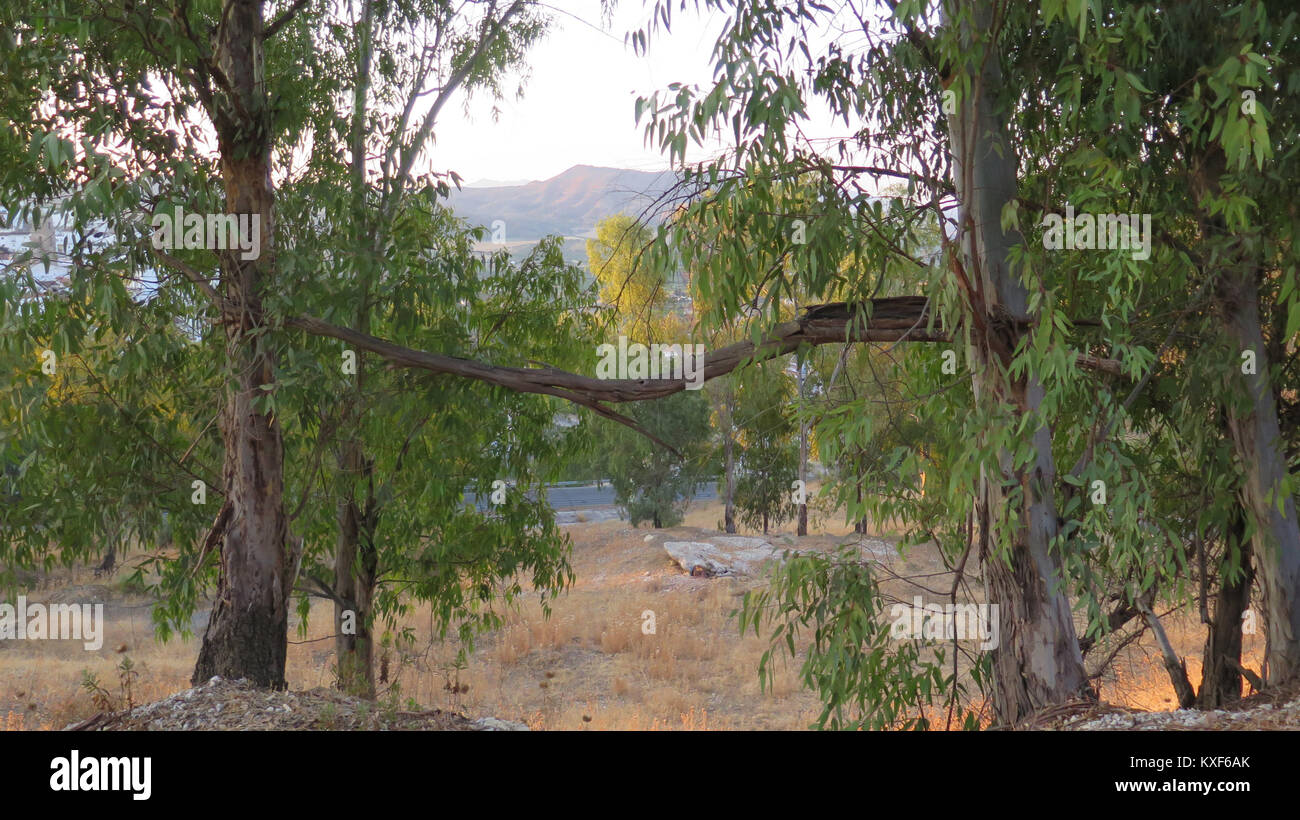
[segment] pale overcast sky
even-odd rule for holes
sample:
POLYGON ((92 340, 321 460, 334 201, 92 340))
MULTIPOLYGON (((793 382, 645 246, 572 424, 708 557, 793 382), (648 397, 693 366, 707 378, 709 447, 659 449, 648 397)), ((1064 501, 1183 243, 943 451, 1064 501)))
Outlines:
MULTIPOLYGON (((643 132, 634 121, 634 100, 674 81, 706 83, 711 76, 709 54, 723 20, 704 20, 696 14, 674 15, 672 34, 652 39, 649 55, 640 58, 624 42, 624 32, 643 26, 652 11, 639 0, 622 0, 607 31, 601 23, 601 0, 553 0, 552 9, 555 22, 549 37, 533 49, 528 58, 531 69, 522 100, 508 98, 499 102, 500 118, 493 123, 490 102, 485 96, 472 102, 468 120, 462 106, 449 106, 440 118, 431 163, 434 168, 456 170, 469 184, 484 179, 503 181, 546 179, 578 164, 652 170, 666 170, 668 160, 653 147, 643 147, 643 132)), ((518 80, 502 87, 515 88, 518 80)), ((698 149, 689 158, 699 158, 698 149)))

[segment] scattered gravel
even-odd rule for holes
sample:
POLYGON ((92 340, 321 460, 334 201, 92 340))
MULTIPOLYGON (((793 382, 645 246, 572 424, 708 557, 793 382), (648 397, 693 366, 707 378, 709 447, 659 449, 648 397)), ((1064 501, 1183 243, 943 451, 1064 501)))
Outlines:
POLYGON ((490 717, 475 719, 441 710, 403 711, 322 688, 302 692, 272 691, 257 688, 245 680, 229 681, 216 676, 205 684, 180 692, 162 700, 117 713, 101 713, 66 730, 102 731, 212 730, 420 730, 481 731, 528 731, 527 725, 490 717))
MULTIPOLYGON (((74 731, 241 730, 408 730, 477 731, 529 731, 525 724, 492 717, 472 718, 440 710, 403 711, 322 688, 301 692, 260 690, 244 680, 228 681, 216 676, 204 684, 125 712, 102 713, 65 729, 74 731)), ((1142 712, 1101 704, 1070 703, 1022 728, 1092 731, 1300 730, 1300 696, 1291 695, 1291 700, 1270 702, 1263 695, 1242 701, 1233 708, 1212 711, 1180 710, 1161 712, 1142 712)))
POLYGON ((1280 706, 1269 703, 1261 703, 1244 709, 1204 711, 1186 709, 1164 712, 1113 712, 1090 720, 1088 715, 1078 715, 1067 719, 1060 728, 1081 731, 1146 730, 1169 731, 1194 730, 1239 730, 1300 729, 1300 697, 1280 706))

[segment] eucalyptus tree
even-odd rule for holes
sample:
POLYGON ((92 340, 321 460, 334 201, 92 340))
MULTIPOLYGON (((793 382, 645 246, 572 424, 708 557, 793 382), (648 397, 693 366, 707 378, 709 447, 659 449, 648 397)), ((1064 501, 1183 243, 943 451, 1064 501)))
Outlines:
POLYGON ((721 481, 719 488, 724 510, 721 530, 732 535, 736 532, 735 511, 735 497, 736 467, 738 454, 737 435, 735 419, 736 405, 737 377, 733 374, 725 378, 716 379, 705 385, 712 413, 711 426, 720 440, 718 448, 720 452, 719 465, 721 481))
POLYGON ((910 180, 934 209, 953 193, 960 208, 955 241, 945 241, 945 272, 928 285, 934 306, 916 327, 941 327, 960 341, 975 380, 976 411, 966 417, 968 450, 949 486, 952 518, 966 520, 977 484, 981 519, 979 553, 993 602, 1001 605, 1011 626, 993 656, 999 717, 1014 721, 1033 709, 1086 692, 1087 683, 1057 557, 1049 550, 1058 528, 1053 495, 1055 476, 1048 425, 1038 414, 1044 391, 1033 374, 1049 364, 1072 369, 1079 356, 1061 340, 1040 332, 1027 344, 1037 310, 1007 257, 1019 237, 1002 231, 1001 212, 1015 197, 1015 154, 1007 138, 1006 103, 998 76, 997 35, 989 4, 948 8, 942 25, 936 27, 919 6, 899 9, 899 23, 890 24, 853 4, 836 11, 803 2, 777 8, 706 2, 733 15, 714 50, 717 81, 707 92, 681 87, 671 99, 643 101, 651 117, 648 128, 676 156, 690 137, 701 138, 715 128, 734 137, 733 150, 694 177, 708 191, 692 205, 701 223, 745 226, 750 242, 722 241, 675 249, 733 307, 749 303, 771 310, 800 290, 817 298, 833 288, 850 300, 873 297, 877 283, 924 264, 910 249, 924 219, 915 213, 886 224, 883 207, 861 181, 875 171, 910 180), (814 95, 858 130, 837 158, 802 140, 797 123, 814 95), (802 227, 798 243, 780 197, 779 180, 815 172, 820 179, 821 216, 802 227), (810 33, 835 24, 856 27, 866 42, 850 52, 833 43, 815 57, 809 47, 810 33), (893 30, 897 37, 882 43, 872 26, 893 30), (943 105, 945 88, 955 92, 950 105, 943 105))
MULTIPOLYGON (((3 193, 9 212, 34 222, 56 211, 71 217, 78 238, 100 226, 116 241, 72 272, 72 287, 93 317, 22 308, 31 290, 6 290, 7 346, 27 359, 53 339, 56 354, 72 352, 81 327, 105 327, 122 315, 150 329, 183 324, 187 367, 176 371, 185 403, 176 412, 199 417, 193 436, 219 433, 223 465, 202 476, 220 511, 205 510, 207 536, 187 544, 164 575, 168 616, 194 604, 205 579, 195 570, 216 556, 217 597, 195 668, 195 680, 218 674, 283 687, 289 606, 303 565, 319 569, 321 494, 310 489, 314 451, 336 444, 341 474, 323 503, 344 526, 372 512, 368 461, 398 469, 400 450, 365 453, 383 422, 323 407, 349 391, 400 392, 403 384, 376 379, 339 385, 340 339, 351 349, 479 380, 495 408, 511 404, 501 391, 540 393, 583 403, 612 418, 627 419, 570 390, 513 375, 517 367, 412 350, 371 335, 380 327, 461 353, 473 349, 452 344, 477 334, 485 346, 478 353, 524 364, 531 346, 544 356, 555 349, 534 340, 540 321, 503 309, 517 296, 525 307, 549 299, 548 341, 572 329, 554 311, 557 287, 570 280, 552 246, 492 283, 505 288, 464 316, 452 317, 449 305, 476 291, 474 265, 456 263, 440 269, 428 251, 464 254, 464 230, 439 223, 431 203, 444 181, 419 170, 436 115, 460 86, 494 83, 539 31, 536 3, 486 3, 478 18, 456 17, 449 3, 270 4, 256 0, 166 4, 19 3, 4 8, 6 68, 3 193), (150 217, 179 205, 193 214, 232 214, 259 228, 260 252, 227 246, 174 249, 151 248, 150 217), (383 36, 414 20, 442 20, 428 41, 383 36), (424 276, 434 279, 409 307, 400 302, 400 287, 424 276), (542 269, 556 273, 523 297, 507 292, 542 269), (289 453, 309 458, 286 485, 286 424, 293 434, 289 453), (371 76, 348 61, 374 66, 376 98, 346 80, 371 76), (382 134, 395 133, 379 161, 362 161, 382 134), (384 108, 416 80, 421 82, 403 109, 384 108), (392 237, 424 219, 414 241, 403 245, 392 237), (147 302, 130 283, 144 280, 158 292, 147 302), (338 147, 346 157, 331 167, 322 154, 338 147), (455 333, 436 335, 449 322, 461 325, 455 333), (402 254, 386 277, 389 253, 402 254)), ((449 532, 421 532, 440 546, 474 535, 466 549, 489 558, 488 542, 509 541, 520 550, 484 567, 540 568, 538 581, 550 589, 565 575, 558 534, 546 528, 540 507, 527 506, 476 528, 454 515, 439 518, 449 532), (518 528, 539 532, 538 541, 516 539, 518 528)), ((436 549, 424 555, 430 574, 404 582, 444 595, 439 611, 456 612, 466 603, 436 549)), ((535 446, 544 411, 535 403, 520 413, 525 429, 491 472, 526 463, 520 448, 535 446)), ((134 338, 124 360, 139 372, 168 363, 134 338)), ((451 481, 458 497, 467 473, 459 473, 415 509, 447 508, 451 481)), ((173 435, 164 455, 193 469, 188 450, 173 435)), ((401 421, 416 453, 430 441, 415 439, 419 418, 408 414, 401 421)), ((396 568, 410 568, 428 542, 416 540, 396 568)), ((342 560, 344 574, 369 572, 368 559, 342 560)), ((467 472, 482 479, 493 459, 477 458, 467 472)), ((467 412, 484 398, 463 394, 454 412, 467 412)))
MULTIPOLYGON (((1219 327, 1207 336, 1216 342, 1195 352, 1202 366, 1221 377, 1221 404, 1241 481, 1241 494, 1254 534, 1253 555, 1262 592, 1267 633, 1267 679, 1281 683, 1300 675, 1300 530, 1288 453, 1295 447, 1285 439, 1278 407, 1293 403, 1295 384, 1293 339, 1300 328, 1300 298, 1295 289, 1294 214, 1267 204, 1292 200, 1298 171, 1295 147, 1300 121, 1294 91, 1300 78, 1300 18, 1296 13, 1259 3, 1241 3, 1233 9, 1228 22, 1209 26, 1224 10, 1208 2, 1183 6, 1164 18, 1131 17, 1131 29, 1174 34, 1200 33, 1195 51, 1163 37, 1150 53, 1152 107, 1162 106, 1158 142, 1185 185, 1175 187, 1168 178, 1150 180, 1159 203, 1169 203, 1169 226, 1191 277, 1212 296, 1219 327)), ((1230 520, 1220 522, 1224 529, 1237 528, 1230 520)))
MULTIPOLYGON (((797 289, 865 300, 921 264, 916 232, 924 208, 943 224, 944 260, 924 289, 929 299, 915 326, 946 331, 974 387, 972 412, 946 407, 963 443, 946 458, 947 526, 935 532, 972 533, 992 601, 1002 605, 1007 633, 993 656, 992 694, 999 719, 1015 722, 1037 708, 1089 693, 1069 596, 1085 599, 1090 644, 1111 620, 1097 604, 1096 585, 1129 578, 1118 615, 1162 581, 1174 583, 1186 565, 1185 529, 1151 517, 1161 509, 1159 464, 1132 442, 1162 440, 1136 416, 1161 356, 1206 282, 1214 283, 1241 346, 1257 360, 1269 340, 1275 352, 1289 337, 1289 228, 1252 222, 1247 187, 1284 202, 1288 174, 1265 171, 1272 149, 1257 99, 1275 100, 1287 77, 1293 18, 1257 3, 1240 3, 1210 50, 1197 44, 1213 13, 1207 4, 1184 4, 1176 15, 1141 2, 1098 11, 1082 1, 1029 6, 991 2, 753 5, 707 0, 656 6, 655 24, 668 26, 672 6, 724 10, 731 18, 715 48, 716 81, 707 89, 676 86, 637 105, 666 152, 682 157, 687 141, 716 134, 733 138, 731 151, 692 175, 700 194, 684 216, 718 239, 674 247, 733 312, 746 304, 772 307, 797 289), (1048 255, 1047 224, 1076 203, 1081 210, 1153 216, 1161 241, 1140 246, 1142 222, 1121 237, 1121 253, 1048 255), (1188 275, 1253 248, 1254 280, 1281 297, 1275 333, 1250 331, 1255 291, 1230 278, 1188 275), (826 209, 794 239, 792 214, 775 181, 819 173, 826 209), (863 180, 900 177, 926 204, 885 218, 863 180), (855 131, 843 141, 810 142, 798 126, 816 97, 855 131), (1151 325, 1130 327, 1132 318, 1159 316, 1173 304, 1178 311, 1151 325), (1204 170, 1240 175, 1204 184, 1204 170), (1234 231, 1215 230, 1215 219, 1234 220, 1234 231), (744 240, 729 234, 734 225, 747 226, 744 240), (1142 550, 1155 534, 1163 548, 1142 550), (1058 474, 1058 456, 1075 466, 1058 474), (1178 202, 1191 191, 1198 206, 1178 202)), ((1253 517, 1278 545, 1260 569, 1269 609, 1270 665, 1285 679, 1296 614, 1289 485, 1269 394, 1257 377, 1229 403, 1235 444, 1253 517)), ((1206 477, 1231 493, 1238 485, 1231 475, 1206 477)), ((854 684, 833 678, 833 700, 854 684)), ((924 414, 939 412, 947 396, 926 404, 924 414)), ((1223 347, 1208 348, 1223 373, 1223 347)), ((648 30, 632 35, 644 47, 648 30)))
MULTIPOLYGON (((1187 3, 1165 8, 1132 2, 1082 27, 1083 10, 1068 6, 1044 7, 1043 23, 1019 50, 1014 81, 1029 102, 1020 139, 1032 148, 1022 203, 1030 217, 1076 208, 1102 220, 1118 212, 1147 219, 1143 253, 1069 254, 1063 298, 1077 315, 1124 320, 1127 333, 1159 356, 1148 376, 1106 398, 1096 430, 1073 437, 1074 476, 1081 487, 1103 478, 1112 489, 1105 515, 1089 514, 1082 530, 1106 531, 1118 540, 1095 551, 1074 550, 1080 565, 1105 556, 1111 574, 1141 578, 1106 619, 1114 622, 1157 582, 1152 567, 1167 585, 1180 575, 1199 575, 1201 619, 1210 627, 1200 701, 1213 703, 1239 690, 1240 622, 1253 553, 1263 594, 1268 643, 1266 677, 1281 682, 1295 675, 1300 555, 1288 457, 1294 450, 1294 425, 1286 422, 1294 389, 1293 336, 1300 323, 1294 292, 1293 221, 1286 211, 1258 205, 1288 197, 1293 188, 1296 111, 1287 88, 1296 84, 1296 14, 1259 3, 1187 3), (1209 618, 1207 575, 1219 575, 1221 611, 1209 618), (1177 502, 1170 475, 1193 479, 1177 502), (1222 564, 1216 571, 1205 552, 1220 543, 1222 564), (1152 561, 1151 534, 1168 545, 1152 561), (1241 543, 1248 523, 1254 547, 1241 543)), ((1044 254, 1035 253, 1035 264, 1051 264, 1044 254)))
MULTIPOLYGON (((479 15, 453 3, 386 4, 366 1, 343 8, 350 25, 311 25, 323 87, 341 90, 322 102, 298 134, 299 145, 312 146, 303 171, 281 187, 281 210, 289 239, 282 253, 297 309, 341 319, 361 333, 379 332, 455 355, 523 365, 529 357, 570 367, 591 348, 588 298, 578 268, 565 265, 555 242, 542 243, 518 265, 504 253, 480 252, 485 232, 462 225, 440 204, 452 175, 416 174, 413 169, 433 163, 427 144, 454 95, 480 92, 499 99, 506 74, 526 71, 525 54, 546 31, 546 19, 527 4, 484 7, 479 15)), ((373 630, 378 616, 390 619, 413 599, 432 602, 436 625, 445 632, 455 620, 466 646, 475 629, 497 623, 491 600, 501 591, 508 602, 520 589, 514 576, 528 569, 544 601, 565 586, 567 540, 555 528, 544 498, 523 489, 556 471, 576 439, 554 429, 555 402, 467 384, 425 386, 402 373, 376 367, 367 350, 307 340, 317 361, 335 363, 314 375, 296 405, 315 431, 297 455, 311 469, 329 451, 325 498, 302 497, 302 525, 333 541, 332 549, 306 550, 301 578, 306 589, 334 602, 335 648, 341 686, 366 695, 374 695, 373 630), (463 505, 460 492, 468 485, 493 503, 483 512, 463 505), (309 523, 320 507, 331 512, 326 520, 309 523)))
MULTIPOLYGON (((682 391, 682 380, 601 379, 560 370, 584 326, 574 275, 549 243, 518 269, 469 262, 466 234, 434 206, 448 179, 428 171, 427 151, 438 114, 459 88, 494 87, 543 25, 539 4, 525 0, 473 4, 476 16, 457 15, 451 2, 268 3, 261 0, 206 0, 166 4, 16 3, 4 7, 3 169, 0 178, 7 213, 35 224, 56 211, 71 219, 85 263, 72 268, 72 288, 90 313, 26 308, 33 289, 5 284, 6 350, 30 364, 50 344, 57 355, 75 351, 84 329, 128 320, 153 333, 177 325, 179 407, 150 407, 155 417, 183 416, 162 456, 193 471, 195 454, 219 444, 222 464, 199 477, 218 510, 197 503, 184 520, 203 517, 206 535, 178 532, 179 560, 161 560, 164 628, 182 622, 215 571, 216 599, 195 667, 195 681, 217 674, 283 687, 289 606, 302 584, 335 600, 340 628, 347 613, 387 604, 363 599, 386 571, 401 588, 435 598, 441 622, 491 623, 472 614, 496 582, 531 568, 538 588, 554 592, 567 576, 559 536, 542 506, 515 498, 487 517, 455 512, 464 484, 545 475, 551 406, 510 395, 527 393, 573 402, 605 418, 649 432, 607 405, 682 391), (159 249, 148 229, 179 206, 192 214, 232 218, 257 231, 257 248, 203 242, 159 249), (420 480, 410 461, 436 450, 441 481, 420 480), (381 561, 378 512, 399 549, 381 561), (493 415, 449 448, 438 437, 463 434, 467 417, 493 415), (423 397, 445 423, 424 423, 412 404, 423 397), (114 240, 94 253, 80 239, 100 229, 114 240), (366 355, 407 374, 376 374, 366 355), (481 383, 448 390, 447 377, 481 383), (397 427, 403 446, 384 438, 397 427), (136 282, 157 291, 147 301, 136 282)), ((51 547, 37 522, 5 536, 18 563, 44 561, 51 547)), ((168 362, 134 338, 122 359, 141 375, 168 362)), ((365 690, 368 639, 340 645, 365 690)), ((733 369, 741 354, 733 349, 714 361, 714 375, 733 369)), ((38 420, 24 449, 49 438, 38 420)), ((809 334, 795 327, 777 345, 809 334)), ((27 404, 43 385, 29 382, 27 404)))
MULTIPOLYGON (((1107 163, 1108 129, 1140 120, 1148 82, 1116 67, 1115 42, 1148 49, 1152 38, 1114 36, 1169 17, 1136 3, 1099 18, 1080 0, 1031 7, 993 3, 889 4, 888 14, 796 2, 783 7, 701 1, 734 14, 715 52, 719 80, 705 95, 674 87, 672 102, 650 101, 651 127, 674 159, 715 125, 735 134, 735 150, 694 177, 701 196, 683 216, 717 235, 717 242, 663 244, 676 265, 688 259, 704 292, 729 311, 761 309, 774 324, 769 332, 709 353, 704 376, 715 379, 755 356, 781 356, 807 344, 892 340, 953 342, 974 388, 972 406, 941 390, 923 412, 949 413, 956 443, 944 459, 946 508, 934 533, 946 551, 977 556, 1008 626, 991 668, 997 715, 1008 722, 1083 691, 1083 666, 1064 583, 1094 564, 1111 579, 1142 563, 1137 549, 1105 561, 1087 557, 1078 520, 1140 541, 1153 480, 1104 447, 1149 383, 1160 334, 1131 332, 1126 323, 1144 303, 1142 268, 1113 255, 1072 280, 1060 259, 1034 267, 1034 224, 1055 206, 1025 202, 1019 186, 1050 180, 1054 162, 1077 148, 1072 168, 1094 163, 1108 187, 1143 163, 1107 163), (872 198, 872 176, 904 178, 946 228, 944 261, 921 297, 879 297, 881 284, 916 272, 924 208, 884 206, 872 198), (840 150, 801 142, 797 124, 813 95, 857 128, 840 150), (812 173, 823 209, 796 232, 779 180, 812 173), (1038 73, 1061 80, 1025 99, 1012 79, 1043 44, 1038 73), (1103 516, 1080 489, 1105 475, 1122 477, 1103 516), (816 46, 818 26, 861 30, 862 44, 816 46), (783 319, 795 293, 846 300, 783 319), (1065 129, 1050 146, 1031 136, 1046 112, 1065 129), (1058 485, 1054 446, 1078 459, 1058 485), (1091 415, 1098 435, 1088 433, 1051 423, 1091 415)), ((291 242, 282 193, 300 133, 337 112, 343 69, 314 70, 320 32, 356 22, 337 8, 230 0, 143 8, 138 4, 12 4, 4 9, 6 86, 0 94, 3 195, 35 218, 58 207, 75 218, 79 237, 99 218, 123 243, 73 273, 94 317, 26 310, 18 290, 6 290, 6 350, 31 362, 39 350, 72 351, 85 330, 127 315, 153 330, 185 324, 186 385, 215 384, 183 411, 200 420, 214 398, 224 464, 212 492, 224 500, 193 560, 219 554, 218 600, 196 669, 282 686, 288 606, 312 532, 290 532, 283 429, 307 403, 293 391, 306 348, 333 371, 332 339, 401 369, 471 379, 499 389, 562 398, 635 428, 607 403, 659 398, 684 389, 682 380, 595 379, 547 366, 481 361, 395 310, 369 329, 331 302, 347 289, 294 292, 317 267, 295 267, 294 258, 322 260, 291 242), (260 255, 149 252, 140 216, 181 203, 196 210, 258 218, 263 240, 260 255), (144 304, 125 284, 160 266, 157 298, 144 304)), ((1293 86, 1291 19, 1243 2, 1208 68, 1174 84, 1180 108, 1141 177, 1155 190, 1170 162, 1163 150, 1182 141, 1195 206, 1175 209, 1156 257, 1232 272, 1213 281, 1237 345, 1256 355, 1248 390, 1223 395, 1253 526, 1274 536, 1256 547, 1268 610, 1271 666, 1279 678, 1295 667, 1294 518, 1276 428, 1289 429, 1268 403, 1288 405, 1270 367, 1292 332, 1293 261, 1286 209, 1252 222, 1252 202, 1283 202, 1294 174, 1272 173, 1267 124, 1221 91, 1254 90, 1291 124, 1283 92, 1293 86)), ((513 41, 500 35, 533 4, 488 5, 479 36, 457 41, 458 66, 479 66, 513 41)), ((428 131, 416 125, 374 173, 406 192, 428 131)), ((420 219, 422 208, 382 184, 348 187, 361 206, 420 219)), ((843 563, 824 590, 862 592, 860 566, 843 563)), ((353 129, 376 127, 356 116, 330 140, 356 155, 353 129)), ((353 239, 382 222, 339 218, 330 224, 353 239)), ((862 679, 833 674, 815 679, 843 696, 862 679)), ((193 599, 196 583, 182 570, 172 600, 193 599)), ((915 379, 927 378, 938 356, 915 356, 915 379)), ((365 4, 355 44, 373 41, 365 4)), ((1139 188, 1138 206, 1156 212, 1159 198, 1139 188)), ((1159 552, 1159 571, 1179 561, 1178 549, 1159 552)), ((312 220, 299 216, 292 238, 302 240, 312 220)), ((369 491, 341 481, 355 503, 369 491)), ((397 279, 422 266, 404 258, 397 279)), ((154 364, 124 357, 139 373, 154 364)), ((376 270, 361 254, 355 270, 376 270)))

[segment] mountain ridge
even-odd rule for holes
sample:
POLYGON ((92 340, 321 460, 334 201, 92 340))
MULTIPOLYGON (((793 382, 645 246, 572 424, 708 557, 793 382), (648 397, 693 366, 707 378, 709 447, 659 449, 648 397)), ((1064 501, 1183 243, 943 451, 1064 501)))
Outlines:
POLYGON ((656 200, 678 182, 678 176, 672 171, 653 172, 578 164, 550 178, 522 184, 492 187, 465 187, 451 192, 447 203, 457 215, 476 225, 492 228, 498 220, 504 224, 506 242, 534 241, 553 234, 570 237, 590 236, 601 219, 620 213, 646 217, 647 221, 657 222, 663 214, 655 206, 656 200))

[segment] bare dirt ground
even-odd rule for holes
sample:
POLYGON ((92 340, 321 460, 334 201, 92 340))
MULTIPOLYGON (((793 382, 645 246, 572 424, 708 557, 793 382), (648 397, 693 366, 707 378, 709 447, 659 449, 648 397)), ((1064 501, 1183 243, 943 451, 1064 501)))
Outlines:
MULTIPOLYGON (((501 630, 479 637, 464 667, 455 666, 458 643, 433 640, 428 607, 418 607, 401 624, 412 629, 416 642, 380 650, 376 657, 385 673, 378 703, 363 702, 332 691, 331 608, 324 602, 313 606, 305 636, 291 624, 287 693, 261 693, 231 681, 189 687, 198 638, 154 641, 147 599, 122 593, 121 577, 93 579, 89 570, 57 571, 27 595, 31 600, 105 602, 105 645, 93 653, 70 641, 0 641, 0 729, 55 729, 92 720, 85 728, 423 728, 456 729, 510 728, 509 724, 475 723, 474 718, 489 717, 549 730, 652 729, 804 729, 818 713, 817 696, 801 687, 796 665, 779 666, 773 687, 761 692, 757 670, 767 637, 741 636, 732 615, 745 591, 763 582, 759 578, 691 577, 670 561, 661 544, 666 540, 699 540, 716 535, 722 509, 715 503, 692 508, 683 527, 657 531, 616 520, 582 521, 570 525, 577 582, 545 618, 535 600, 525 600, 501 630), (87 672, 98 680, 97 690, 82 683, 87 672), (96 716, 137 706, 123 717, 96 716), (651 612, 653 635, 642 628, 651 612)), ((1043 717, 1036 728, 1084 729, 1171 728, 1300 728, 1300 698, 1283 693, 1249 699, 1231 713, 1171 713, 1175 697, 1149 637, 1121 651, 1111 669, 1097 680, 1103 702, 1043 717)), ((952 582, 934 551, 921 546, 903 557, 890 550, 877 550, 887 570, 939 590, 952 582)), ((1200 682, 1199 655, 1203 634, 1195 614, 1173 613, 1162 619, 1195 684, 1200 682)), ((818 534, 796 539, 791 524, 766 536, 773 544, 805 550, 828 550, 857 538, 847 527, 814 522, 818 534)), ((885 592, 905 602, 920 591, 905 580, 886 582, 885 592)), ((1257 669, 1263 635, 1245 636, 1245 663, 1257 669)), ((889 533, 869 539, 893 545, 889 533)))

